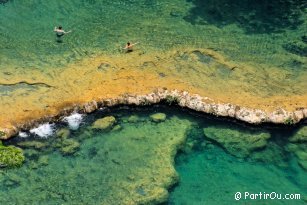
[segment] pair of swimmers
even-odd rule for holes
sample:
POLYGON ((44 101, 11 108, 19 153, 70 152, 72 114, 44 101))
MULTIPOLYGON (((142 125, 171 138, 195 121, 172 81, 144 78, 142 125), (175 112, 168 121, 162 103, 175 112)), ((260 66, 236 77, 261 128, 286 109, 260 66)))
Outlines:
MULTIPOLYGON (((62 27, 63 26, 58 26, 60 27, 55 27, 54 30, 55 34, 56 32, 57 42, 62 42, 62 38, 64 35, 69 33, 73 31, 71 31, 65 32, 62 27)), ((137 44, 138 44, 138 42, 133 44, 129 42, 128 42, 124 48, 121 49, 126 50, 127 54, 128 53, 133 51, 133 46, 137 44)))

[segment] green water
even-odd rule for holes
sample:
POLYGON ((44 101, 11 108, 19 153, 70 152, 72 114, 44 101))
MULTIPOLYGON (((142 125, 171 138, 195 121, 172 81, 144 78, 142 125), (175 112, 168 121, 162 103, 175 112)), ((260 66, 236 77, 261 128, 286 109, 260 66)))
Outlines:
POLYGON ((156 51, 166 51, 172 48, 181 47, 190 47, 211 48, 223 54, 235 61, 246 62, 259 66, 275 66, 296 72, 305 70, 306 44, 306 3, 302 1, 285 0, 256 2, 247 0, 243 1, 223 0, 217 1, 209 0, 205 1, 197 0, 166 0, 162 1, 150 0, 131 0, 127 1, 117 0, 55 0, 51 1, 37 0, 10 0, 0 6, 0 69, 19 69, 30 68, 43 70, 50 67, 61 67, 67 63, 103 53, 111 54, 118 53, 118 48, 124 45, 127 41, 140 42, 138 48, 140 52, 156 51), (53 31, 54 26, 62 25, 65 30, 74 30, 71 34, 64 37, 63 43, 57 43, 53 31))
MULTIPOLYGON (((299 128, 252 127, 206 116, 180 109, 160 106, 161 107, 137 108, 126 107, 110 110, 99 111, 87 116, 79 129, 71 132, 70 136, 66 139, 55 136, 44 139, 32 136, 24 139, 16 138, 5 144, 12 144, 23 147, 26 157, 26 162, 22 167, 14 169, 0 169, 0 204, 151 204, 207 204, 306 204, 307 172, 298 164, 299 160, 292 150, 307 152, 299 149, 307 145, 302 142, 289 142, 289 138, 293 137, 299 128), (234 144, 230 147, 209 138, 210 131, 220 134, 219 130, 235 137, 239 133, 238 137, 251 138, 257 133, 264 133, 271 138, 266 139, 264 147, 251 150, 246 154, 245 147, 239 147, 234 144), (237 191, 255 193, 263 192, 290 193, 301 194, 301 199, 289 201, 281 200, 242 200, 238 202, 234 200, 234 195, 237 191), (110 115, 114 116, 117 122, 110 131, 93 130, 89 127, 96 120, 110 115), (158 112, 166 113, 166 120, 161 122, 153 122, 149 116, 158 112), (22 143, 36 141, 36 145, 26 146, 22 143), (232 152, 231 148, 235 148, 237 152, 232 152), (65 148, 77 144, 70 149, 65 148), (169 188, 170 194, 166 194, 169 188)), ((64 123, 56 124, 57 130, 68 126, 64 123)))

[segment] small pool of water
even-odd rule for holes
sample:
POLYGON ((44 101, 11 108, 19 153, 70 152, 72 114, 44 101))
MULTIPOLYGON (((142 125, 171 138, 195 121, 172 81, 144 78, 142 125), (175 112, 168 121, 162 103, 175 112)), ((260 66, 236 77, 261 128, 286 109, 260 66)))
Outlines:
POLYGON ((80 127, 76 130, 69 129, 67 123, 62 122, 44 129, 55 133, 48 137, 40 137, 32 133, 26 132, 29 137, 17 137, 4 144, 13 144, 23 148, 26 158, 24 165, 20 168, 0 170, 0 204, 135 204, 208 204, 264 204, 289 204, 289 200, 243 200, 237 201, 233 198, 236 192, 263 193, 275 192, 279 194, 301 194, 301 200, 290 200, 291 204, 306 204, 307 172, 303 169, 304 159, 300 158, 306 154, 306 143, 297 141, 292 137, 297 135, 298 128, 282 127, 262 127, 248 126, 223 119, 215 118, 186 110, 161 106, 139 108, 125 107, 101 110, 84 117, 80 127), (111 123, 110 128, 103 123, 98 124, 97 119, 107 119, 111 123), (166 118, 162 115, 150 116, 156 113, 164 113, 166 118))

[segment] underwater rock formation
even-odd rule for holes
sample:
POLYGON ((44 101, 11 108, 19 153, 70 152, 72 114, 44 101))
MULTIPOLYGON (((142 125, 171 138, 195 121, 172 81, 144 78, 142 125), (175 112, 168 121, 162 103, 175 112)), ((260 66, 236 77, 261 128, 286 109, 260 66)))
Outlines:
POLYGON ((293 154, 297 157, 297 161, 300 166, 304 169, 307 170, 307 143, 298 144, 296 143, 289 143, 287 147, 290 152, 295 153, 293 154))
POLYGON ((291 137, 289 139, 290 142, 298 143, 303 142, 307 143, 307 126, 305 126, 300 129, 291 137))
POLYGON ((155 122, 161 122, 166 120, 166 114, 162 113, 157 113, 150 115, 151 120, 155 122))
POLYGON ((137 115, 133 115, 131 116, 126 120, 130 123, 135 123, 139 121, 140 120, 138 116, 137 115))
POLYGON ((223 147, 231 154, 237 157, 242 158, 248 157, 253 151, 265 148, 267 144, 267 140, 271 137, 269 133, 251 133, 228 128, 212 127, 207 127, 209 128, 204 128, 204 136, 218 143, 223 147))
POLYGON ((70 135, 70 130, 66 128, 62 128, 56 132, 56 136, 60 138, 64 138, 65 139, 69 137, 70 135))
POLYGON ((93 124, 92 126, 92 130, 93 129, 107 130, 110 129, 116 122, 116 121, 115 117, 111 116, 106 116, 108 117, 105 117, 101 119, 96 120, 93 124))
MULTIPOLYGON (((160 204, 166 202, 169 196, 168 189, 178 182, 179 178, 174 167, 174 158, 179 148, 183 146, 187 138, 187 133, 193 123, 189 120, 171 116, 167 118, 163 123, 153 123, 149 120, 143 121, 139 124, 120 121, 123 128, 115 132, 107 132, 96 130, 92 132, 92 136, 85 139, 79 136, 91 129, 91 124, 86 128, 82 127, 79 132, 74 133, 74 137, 68 140, 78 140, 80 147, 73 157, 65 155, 67 142, 62 142, 63 137, 51 137, 43 140, 50 142, 50 146, 55 147, 54 140, 59 147, 50 151, 40 150, 38 156, 34 150, 29 151, 25 148, 25 152, 32 156, 27 158, 27 162, 19 169, 12 170, 12 174, 21 173, 17 176, 22 176, 18 182, 17 192, 23 190, 21 197, 15 197, 14 192, 0 192, 1 203, 6 204, 12 203, 19 204, 21 198, 23 203, 34 204, 39 201, 43 204, 49 203, 56 204, 78 204, 81 200, 83 204, 119 204, 123 205, 160 204), (38 190, 39 187, 48 187, 48 189, 42 189, 39 194, 31 195, 34 190, 38 190), (56 193, 63 193, 65 198, 61 197, 56 193), (62 157, 57 151, 61 151, 62 157), (80 137, 84 139, 80 141, 80 137)), ((10 173, 5 172, 0 178, 0 190, 3 184, 10 178, 10 173)))
POLYGON ((2 145, 2 143, 0 140, 0 168, 2 167, 6 167, 10 168, 14 167, 18 167, 22 165, 25 159, 22 149, 12 146, 6 146, 2 145))
POLYGON ((79 149, 80 145, 81 144, 77 141, 72 139, 63 139, 60 144, 60 150, 63 155, 68 155, 73 154, 79 149))
POLYGON ((298 163, 303 169, 307 170, 307 126, 303 126, 305 127, 300 128, 293 136, 289 138, 289 142, 290 142, 287 147, 290 152, 294 153, 297 158, 298 162, 298 163))
POLYGON ((33 140, 29 141, 31 140, 27 141, 29 140, 25 141, 22 141, 17 143, 18 146, 27 148, 42 149, 46 148, 47 146, 47 144, 43 142, 34 140, 32 141, 33 140))

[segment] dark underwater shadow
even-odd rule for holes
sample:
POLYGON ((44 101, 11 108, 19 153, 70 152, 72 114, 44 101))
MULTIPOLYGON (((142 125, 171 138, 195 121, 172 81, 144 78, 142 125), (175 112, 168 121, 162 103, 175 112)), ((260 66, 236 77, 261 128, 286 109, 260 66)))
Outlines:
POLYGON ((183 18, 192 24, 213 24, 219 27, 222 27, 228 24, 236 24, 248 33, 266 33, 281 32, 285 29, 295 29, 305 21, 300 17, 307 7, 307 1, 303 0, 246 0, 187 0, 188 2, 192 2, 195 6, 190 11, 190 13, 183 18))
POLYGON ((10 0, 0 0, 0 4, 4 4, 8 2, 10 0))

